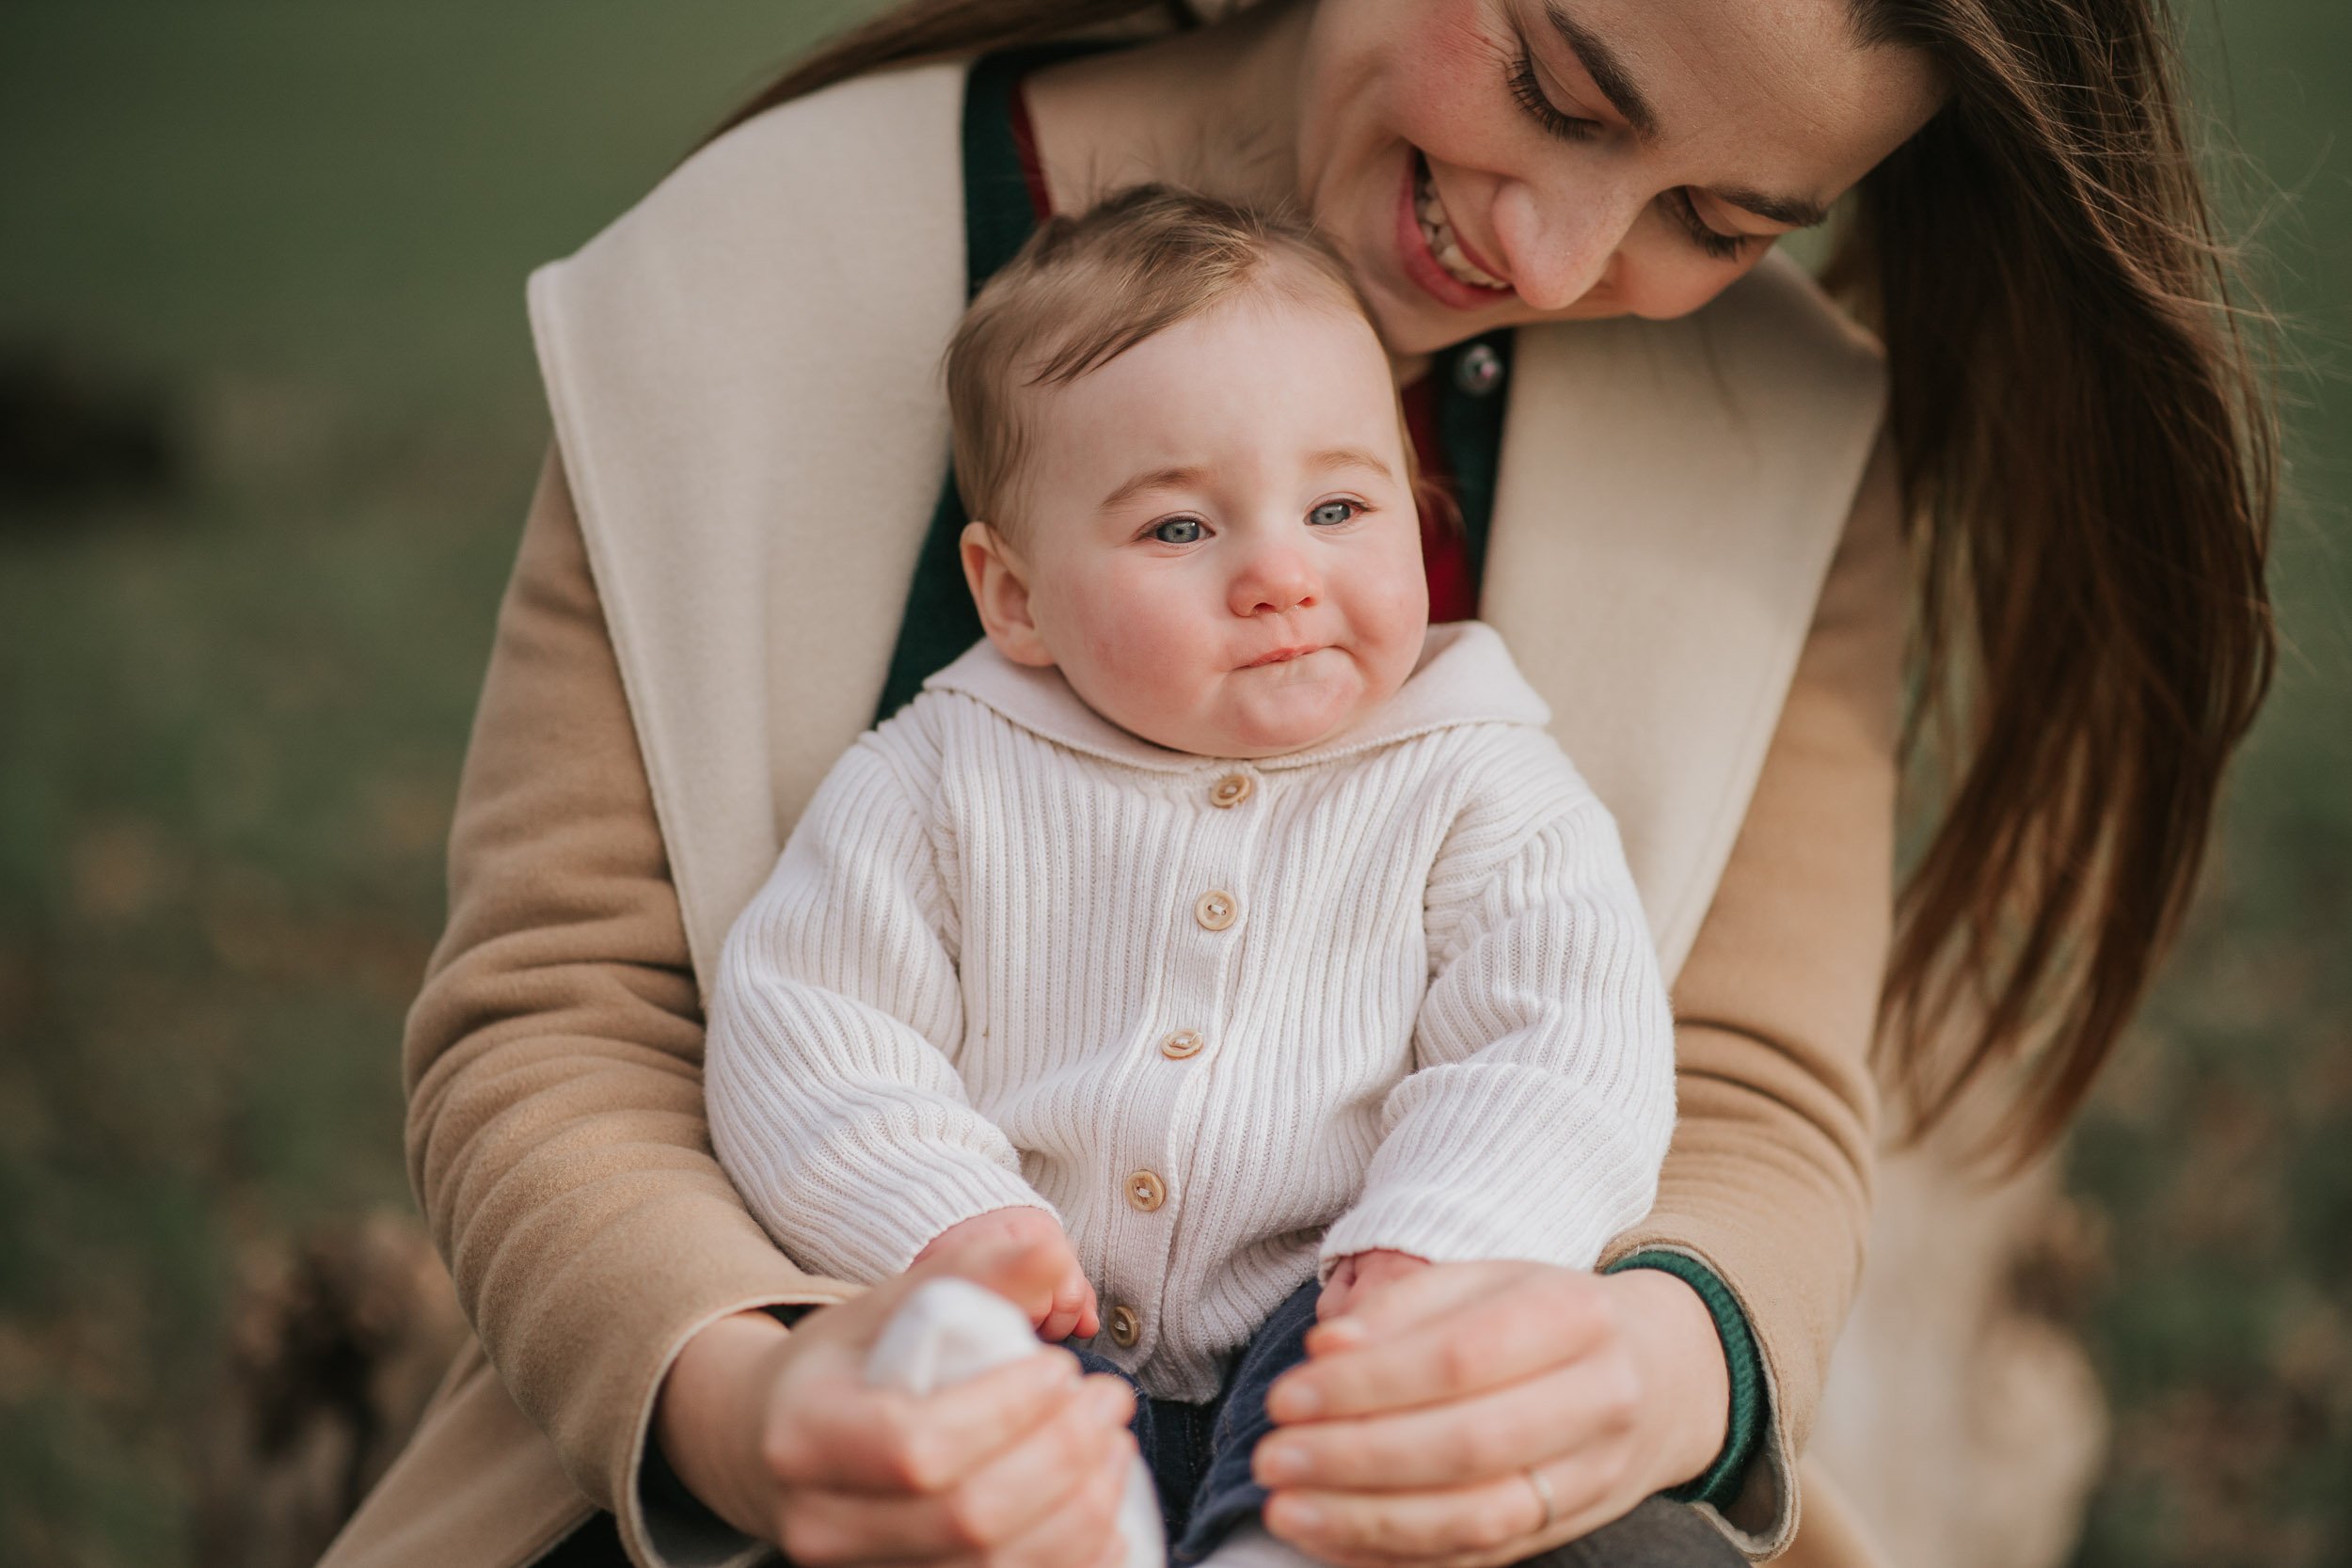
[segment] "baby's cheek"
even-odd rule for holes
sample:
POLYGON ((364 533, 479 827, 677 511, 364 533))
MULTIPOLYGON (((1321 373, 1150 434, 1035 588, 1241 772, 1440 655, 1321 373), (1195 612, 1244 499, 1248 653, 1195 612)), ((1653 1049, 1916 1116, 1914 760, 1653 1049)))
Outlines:
POLYGON ((1073 682, 1108 718, 1149 737, 1171 718, 1189 712, 1199 672, 1204 663, 1205 632, 1167 612, 1167 607, 1138 596, 1102 603, 1089 615, 1085 641, 1085 671, 1066 671, 1073 682))

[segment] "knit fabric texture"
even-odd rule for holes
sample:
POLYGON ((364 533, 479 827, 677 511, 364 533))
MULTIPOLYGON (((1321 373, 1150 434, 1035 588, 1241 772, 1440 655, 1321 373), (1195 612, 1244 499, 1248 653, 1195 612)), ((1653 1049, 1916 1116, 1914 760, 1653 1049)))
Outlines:
POLYGON ((1227 1357, 1319 1264, 1377 1247, 1440 1260, 1525 1259, 1589 1268, 1610 1238, 1648 1212, 1672 1128, 1674 1044, 1668 997, 1612 819, 1544 729, 1549 716, 1490 628, 1471 623, 1433 628, 1421 667, 1383 709, 1331 743, 1247 764, 1165 751, 1120 731, 1085 706, 1056 673, 1015 667, 984 643, 930 681, 914 703, 860 740, 828 777, 727 942, 710 1006, 706 1089, 716 1151, 755 1215, 804 1266, 855 1281, 887 1278, 952 1224, 1004 1207, 1033 1204, 1059 1217, 1109 1319, 1122 1307, 1130 1342, 1096 1341, 1156 1398, 1213 1397, 1227 1357))

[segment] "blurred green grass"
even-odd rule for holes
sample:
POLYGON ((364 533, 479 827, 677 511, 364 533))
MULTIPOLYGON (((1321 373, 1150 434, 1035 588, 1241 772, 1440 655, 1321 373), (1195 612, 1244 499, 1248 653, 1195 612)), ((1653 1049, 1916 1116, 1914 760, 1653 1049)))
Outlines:
MULTIPOLYGON (((194 1479, 218 1396, 224 1316, 242 1259, 407 1196, 399 1157, 398 1024, 440 920, 440 845, 496 602, 545 435, 519 300, 528 267, 575 246, 647 186, 766 68, 864 4, 509 0, 495 9, 447 3, 11 0, 0 22, 0 341, 56 346, 95 376, 154 391, 185 465, 168 492, 0 513, 0 1561, 99 1565, 189 1562, 194 1479)), ((2073 1148, 2073 1185, 2106 1237, 2104 1271, 2081 1319, 2116 1400, 2118 1447, 2079 1560, 2086 1565, 2330 1563, 2352 1551, 2352 816, 2351 399, 2332 370, 2352 331, 2352 154, 2330 141, 2352 121, 2352 11, 2325 0, 2249 0, 2196 13, 2196 56, 2239 173, 2278 305, 2290 315, 2296 502, 2279 553, 2289 661, 2233 790, 2229 831, 2189 942, 2073 1148)))

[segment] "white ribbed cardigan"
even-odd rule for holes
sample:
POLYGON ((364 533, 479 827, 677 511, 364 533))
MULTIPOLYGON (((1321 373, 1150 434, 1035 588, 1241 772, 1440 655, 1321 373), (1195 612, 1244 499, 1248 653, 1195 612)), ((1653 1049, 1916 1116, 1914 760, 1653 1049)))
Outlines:
POLYGON ((1038 1205, 1058 1215, 1104 1305, 1137 1314, 1136 1343, 1096 1342, 1160 1398, 1209 1399, 1231 1352, 1323 1260, 1380 1247, 1437 1259, 1532 1259, 1581 1267, 1649 1209, 1673 1122, 1673 1042, 1669 1002, 1613 820, 1545 730, 1549 715, 1489 627, 1436 627, 1419 670, 1382 710, 1332 743, 1243 764, 1154 748, 1094 715, 1055 673, 1015 667, 984 643, 935 676, 909 707, 860 739, 826 779, 725 945, 709 1011, 706 1089, 717 1153, 764 1226, 803 1265, 854 1281, 887 1277, 949 1225, 1004 1206, 1038 1205), (1239 803, 1219 805, 1218 783, 1248 780, 1239 803), (1225 895, 1230 924, 1201 899, 1225 895))

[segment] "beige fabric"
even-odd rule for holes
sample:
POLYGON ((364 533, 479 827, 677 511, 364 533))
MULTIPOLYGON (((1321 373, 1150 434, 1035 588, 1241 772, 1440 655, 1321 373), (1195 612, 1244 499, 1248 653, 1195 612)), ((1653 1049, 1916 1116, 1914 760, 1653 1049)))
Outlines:
POLYGON ((554 420, 627 683, 698 973, 707 986, 729 924, 758 886, 821 776, 873 719, 913 568, 944 475, 949 431, 939 362, 964 299, 961 142, 961 66, 948 65, 866 78, 781 106, 704 150, 579 254, 532 277, 530 309, 554 420))
MULTIPOLYGON (((680 1344, 711 1317, 772 1302, 836 1300, 846 1287, 800 1275, 772 1250, 710 1161, 699 1100, 700 1011, 677 866, 696 859, 710 945, 808 790, 868 713, 945 449, 934 396, 895 393, 945 332, 935 283, 914 279, 880 323, 853 308, 866 280, 827 262, 797 281, 825 306, 801 314, 775 358, 747 360, 717 339, 750 337, 723 284, 765 289, 767 235, 757 223, 708 236, 723 262, 656 245, 562 274, 533 291, 551 383, 570 381, 603 415, 551 388, 565 461, 587 468, 605 515, 593 587, 565 474, 551 464, 504 607, 452 838, 452 921, 410 1022, 411 1171, 469 1314, 504 1381, 465 1377, 327 1558, 333 1566, 518 1563, 591 1501, 615 1507, 639 1562, 721 1560, 723 1539, 651 1536, 635 1488, 655 1391, 680 1344), (640 473, 604 454, 612 414, 679 442, 664 474, 640 473), (696 751, 710 722, 750 707, 756 752, 696 751), (777 375, 831 444, 779 427, 777 375), (707 832, 674 819, 687 800, 714 800, 707 832), (696 471, 712 439, 741 446, 722 471, 696 471), (871 391, 855 431, 822 417, 871 391), (767 495, 777 510, 746 521, 744 494, 767 495), (659 479, 716 510, 669 505, 659 479), (714 354, 707 389, 691 354, 714 354)), ((1848 341, 1797 280, 1769 274, 1656 352, 1648 396, 1598 398, 1583 417, 1630 417, 1621 440, 1583 432, 1591 469, 1533 478, 1551 421, 1530 385, 1574 393, 1573 360, 1528 356, 1514 394, 1505 492, 1546 497, 1561 483, 1630 511, 1603 517, 1499 515, 1488 590, 1514 610, 1513 641, 1584 629, 1523 662, 1588 770, 1600 748, 1666 733, 1655 772, 1618 777, 1637 818, 1658 790, 1682 823, 1648 872, 1694 928, 1677 985, 1680 1125, 1652 1219, 1622 1244, 1674 1244, 1706 1259, 1741 1296, 1772 1370, 1774 1442, 1735 1514, 1753 1551, 1785 1545, 1795 1526, 1794 1466, 1859 1262, 1874 1107, 1864 1060, 1886 935, 1899 649, 1905 589, 1890 467, 1875 465, 1824 582, 1820 568, 1846 512, 1872 402, 1848 341), (1847 367, 1823 389, 1851 422, 1790 414, 1809 394, 1756 373, 1784 361, 1800 372, 1847 367), (1576 736, 1597 684, 1646 681, 1648 710, 1576 736), (1539 530, 1586 527, 1592 560, 1645 565, 1650 575, 1589 574, 1582 551, 1545 550, 1539 530), (1693 626, 1676 614, 1675 573, 1687 567, 1707 611, 1759 627, 1693 626), (1653 679, 1684 636, 1737 667, 1653 679), (1607 460, 1640 453, 1653 467, 1638 477, 1607 460), (1760 493, 1724 493, 1742 470, 1760 493)), ((892 217, 908 252, 961 254, 960 196, 938 190, 956 132, 939 76, 914 71, 873 89, 933 140, 830 117, 854 91, 794 105, 797 140, 860 172, 825 189, 892 217)), ((720 146, 680 173, 722 208, 789 205, 755 148, 720 146)), ((1653 356, 1638 336, 1590 353, 1593 374, 1623 373, 1653 356)))

